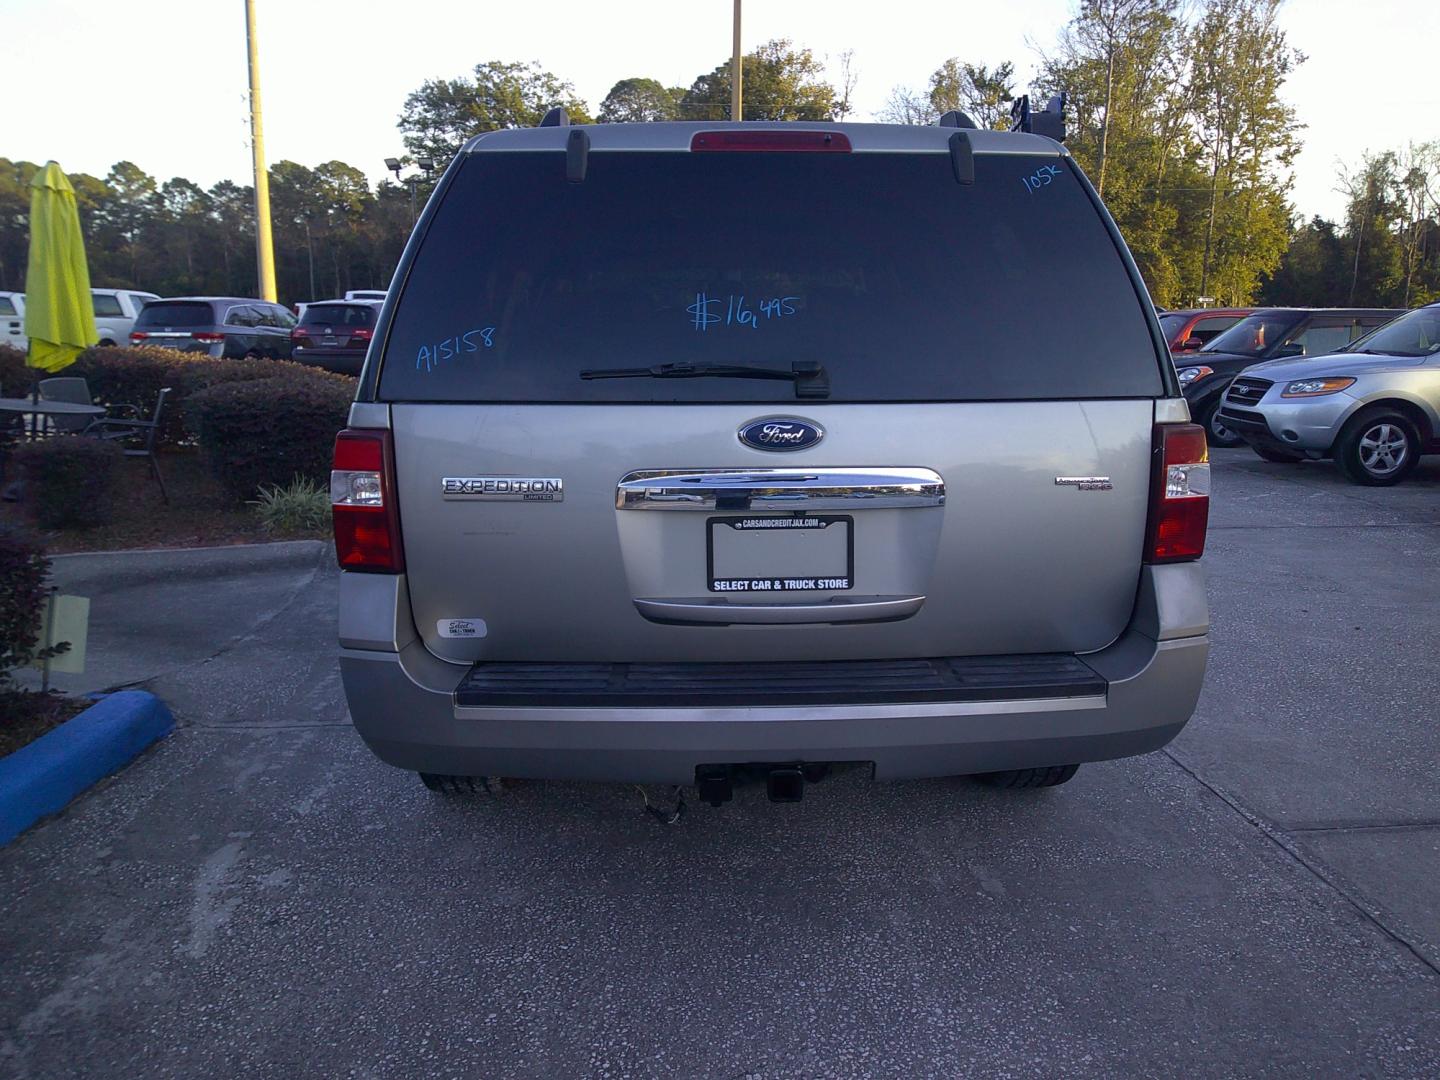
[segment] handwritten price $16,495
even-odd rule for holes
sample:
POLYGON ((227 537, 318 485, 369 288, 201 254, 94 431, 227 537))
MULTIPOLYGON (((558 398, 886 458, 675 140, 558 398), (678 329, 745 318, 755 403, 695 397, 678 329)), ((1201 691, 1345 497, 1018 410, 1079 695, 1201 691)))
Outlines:
POLYGON ((695 330, 703 332, 712 326, 722 325, 726 326, 737 325, 758 329, 761 322, 793 316, 797 313, 795 301, 799 300, 799 296, 788 296, 759 300, 754 308, 746 306, 744 294, 712 297, 702 292, 696 294, 696 301, 686 309, 695 330))

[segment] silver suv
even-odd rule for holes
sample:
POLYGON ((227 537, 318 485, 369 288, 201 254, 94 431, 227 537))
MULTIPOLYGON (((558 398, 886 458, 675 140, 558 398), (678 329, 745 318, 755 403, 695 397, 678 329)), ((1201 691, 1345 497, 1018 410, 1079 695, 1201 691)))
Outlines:
POLYGON ((340 584, 341 669, 354 725, 377 756, 443 790, 483 775, 690 784, 719 804, 739 769, 763 769, 773 798, 798 797, 804 778, 830 763, 865 763, 877 779, 979 773, 1000 786, 1047 786, 1069 779, 1078 763, 1151 751, 1170 741, 1192 714, 1206 665, 1208 619, 1201 569, 1210 482, 1203 430, 1191 423, 1151 303, 1118 231, 1075 163, 1058 143, 1032 133, 854 124, 714 122, 508 129, 473 138, 448 167, 414 232, 375 330, 348 428, 337 438, 332 489, 340 584))
POLYGON ((1398 483, 1413 470, 1422 454, 1440 452, 1440 303, 1411 311, 1332 354, 1306 359, 1278 360, 1247 367, 1228 389, 1218 415, 1265 459, 1282 463, 1329 456, 1345 477, 1360 485, 1383 486, 1398 483))

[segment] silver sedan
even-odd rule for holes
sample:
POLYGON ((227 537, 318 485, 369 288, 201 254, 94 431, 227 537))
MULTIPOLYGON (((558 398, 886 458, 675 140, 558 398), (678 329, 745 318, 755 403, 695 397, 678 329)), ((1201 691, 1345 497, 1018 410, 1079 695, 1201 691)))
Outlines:
POLYGON ((1306 458, 1331 458, 1348 480, 1365 485, 1391 485, 1405 478, 1425 453, 1440 453, 1440 303, 1406 313, 1336 353, 1318 357, 1277 360, 1248 367, 1228 389, 1219 413, 1226 425, 1243 436, 1263 459, 1291 463, 1306 458))

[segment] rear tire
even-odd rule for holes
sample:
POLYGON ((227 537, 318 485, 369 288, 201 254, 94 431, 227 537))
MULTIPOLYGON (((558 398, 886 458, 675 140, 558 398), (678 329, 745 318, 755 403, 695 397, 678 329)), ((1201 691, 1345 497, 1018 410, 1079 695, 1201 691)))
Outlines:
POLYGON ((425 787, 432 791, 449 795, 459 795, 477 793, 485 790, 485 781, 483 777, 461 776, 425 773, 418 774, 425 787))
POLYGON ((1275 463, 1298 463, 1305 459, 1303 455, 1268 447, 1251 446, 1255 453, 1265 461, 1275 463))
POLYGON ((1368 486, 1390 486, 1403 480, 1418 464, 1421 447, 1419 431, 1408 417, 1393 409, 1383 407, 1361 413, 1348 422, 1335 443, 1333 455, 1339 471, 1353 483, 1368 486))
POLYGON ((1224 448, 1234 448, 1244 445, 1244 439, 1227 427, 1217 415, 1221 403, 1218 399, 1202 410, 1202 415, 1198 422, 1205 428, 1209 446, 1224 448))
POLYGON ((989 787, 1012 789, 1053 787, 1066 783, 1074 776, 1079 768, 1078 764, 1065 765, 977 774, 974 779, 980 783, 989 787))

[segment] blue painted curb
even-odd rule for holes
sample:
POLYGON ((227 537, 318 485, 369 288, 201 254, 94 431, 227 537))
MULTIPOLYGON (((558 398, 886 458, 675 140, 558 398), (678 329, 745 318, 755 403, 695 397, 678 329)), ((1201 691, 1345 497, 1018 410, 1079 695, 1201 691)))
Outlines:
POLYGON ((147 747, 173 730, 174 720, 164 703, 153 695, 142 691, 124 691, 109 695, 41 738, 0 759, 0 846, 8 842, 45 815, 57 812, 97 781, 121 768, 147 747))

